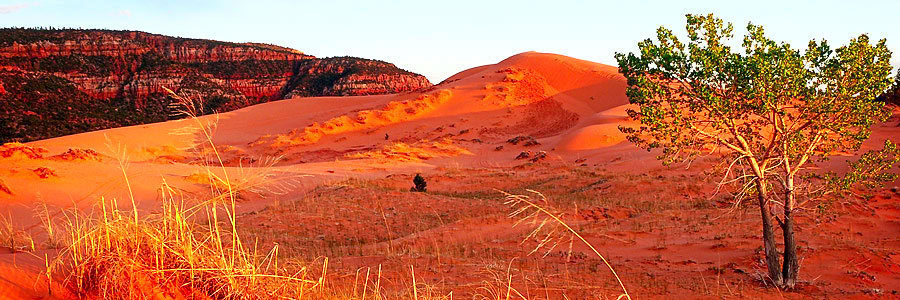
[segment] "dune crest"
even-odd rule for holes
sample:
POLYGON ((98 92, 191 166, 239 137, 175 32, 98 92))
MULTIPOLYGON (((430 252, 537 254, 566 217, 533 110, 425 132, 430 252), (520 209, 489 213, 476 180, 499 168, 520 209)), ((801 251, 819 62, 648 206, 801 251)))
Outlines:
POLYGON ((396 101, 389 102, 383 109, 367 110, 357 112, 352 118, 349 114, 333 118, 321 123, 316 122, 300 130, 293 130, 286 134, 281 134, 274 136, 265 136, 251 144, 255 146, 268 144, 272 148, 312 144, 317 142, 324 136, 363 130, 411 120, 435 110, 440 105, 448 101, 452 94, 449 90, 440 90, 433 93, 422 95, 412 100, 396 101))
POLYGON ((474 155, 473 153, 462 147, 456 145, 452 140, 446 138, 436 141, 422 140, 412 143, 406 143, 400 142, 385 146, 382 149, 364 152, 354 153, 347 156, 348 158, 367 159, 374 159, 391 162, 407 162, 411 161, 416 162, 441 157, 453 157, 461 155, 474 155))

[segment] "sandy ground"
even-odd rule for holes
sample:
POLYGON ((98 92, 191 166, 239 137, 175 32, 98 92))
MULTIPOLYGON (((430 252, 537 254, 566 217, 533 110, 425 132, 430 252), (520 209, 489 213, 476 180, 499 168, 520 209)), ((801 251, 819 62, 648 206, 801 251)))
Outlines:
MULTIPOLYGON (((329 256, 336 284, 359 285, 359 271, 383 268, 385 294, 407 297, 410 265, 433 292, 463 298, 494 296, 507 278, 528 299, 603 299, 616 296, 616 284, 586 246, 565 239, 530 254, 537 243, 522 238, 532 229, 509 218, 498 189, 522 194, 534 189, 548 196, 547 204, 557 210, 612 262, 636 298, 795 298, 900 297, 900 204, 891 190, 871 190, 865 204, 835 208, 830 219, 800 216, 801 288, 788 293, 769 288, 763 282, 758 218, 752 206, 732 208, 724 196, 713 194, 714 180, 703 174, 713 163, 702 160, 690 166, 664 168, 651 154, 631 146, 617 128, 627 122, 624 80, 613 67, 559 55, 529 52, 516 55, 496 64, 465 70, 428 90, 384 96, 301 98, 267 103, 214 116, 98 131, 0 148, 0 178, 9 191, 0 190, 0 213, 6 222, 32 235, 39 244, 47 238, 40 211, 58 218, 63 210, 91 211, 100 197, 116 200, 120 207, 131 207, 131 192, 141 214, 157 211, 159 187, 163 182, 200 198, 208 187, 199 179, 214 156, 200 125, 212 127, 211 137, 230 177, 256 181, 266 188, 244 196, 238 206, 240 225, 246 236, 262 244, 279 244, 285 259, 305 263, 329 256), (430 182, 427 194, 408 192, 414 175, 421 172, 430 182)), ((42 251, 0 254, 0 289, 8 299, 48 297, 42 251)), ((879 146, 885 138, 900 136, 896 119, 878 126, 865 148, 879 146)), ((50 297, 66 297, 65 290, 55 281, 50 297)), ((841 168, 842 158, 823 166, 841 168)))

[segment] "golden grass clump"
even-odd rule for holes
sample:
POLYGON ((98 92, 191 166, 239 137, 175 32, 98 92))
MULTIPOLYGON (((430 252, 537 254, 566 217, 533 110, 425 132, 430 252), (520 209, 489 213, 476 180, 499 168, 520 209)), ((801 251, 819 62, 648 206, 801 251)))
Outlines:
POLYGON ((176 197, 174 190, 163 184, 163 212, 142 217, 135 221, 129 211, 120 210, 116 202, 100 199, 100 214, 92 217, 69 216, 69 242, 62 259, 71 265, 69 282, 79 294, 97 296, 105 299, 144 298, 160 294, 176 299, 182 298, 245 299, 274 298, 278 295, 299 295, 318 286, 322 281, 305 279, 306 270, 287 275, 277 261, 277 247, 265 253, 246 250, 240 242, 235 243, 230 230, 225 230, 214 224, 202 225, 194 222, 195 214, 202 211, 212 214, 225 212, 214 203, 186 208, 176 197))
POLYGON ((11 217, 0 216, 0 248, 4 248, 12 252, 34 251, 35 247, 35 243, 30 234, 23 230, 20 230, 14 225, 11 217))
MULTIPOLYGON (((295 272, 287 273, 286 268, 278 263, 278 246, 263 252, 245 247, 238 234, 235 207, 238 193, 242 191, 260 192, 259 185, 264 185, 272 176, 253 174, 236 179, 231 178, 217 153, 212 160, 218 162, 218 168, 207 165, 204 174, 212 194, 206 199, 193 202, 163 181, 159 191, 161 212, 140 216, 126 172, 127 158, 123 147, 116 155, 131 199, 131 209, 121 209, 115 200, 100 199, 93 214, 86 215, 77 211, 65 214, 67 236, 62 254, 53 264, 68 272, 67 285, 79 295, 104 299, 242 299, 303 298, 305 294, 323 286, 327 265, 326 258, 318 277, 309 280, 311 270, 299 266, 295 272)), ((184 107, 179 111, 195 122, 204 142, 214 149, 211 125, 201 120, 196 113, 197 102, 172 94, 184 107)), ((46 277, 51 278, 49 269, 46 277)))

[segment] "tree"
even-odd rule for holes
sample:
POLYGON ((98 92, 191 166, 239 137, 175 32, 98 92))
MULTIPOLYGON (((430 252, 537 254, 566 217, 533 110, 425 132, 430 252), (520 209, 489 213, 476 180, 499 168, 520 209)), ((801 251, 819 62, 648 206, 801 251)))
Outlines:
POLYGON ((416 192, 426 192, 427 188, 427 183, 425 179, 420 174, 416 174, 416 175, 413 180, 414 186, 409 190, 416 192))
POLYGON ((900 76, 896 76, 895 81, 892 87, 885 93, 878 97, 878 100, 883 102, 890 103, 896 105, 900 105, 900 76))
POLYGON ((616 54, 620 71, 627 79, 627 97, 638 107, 627 112, 640 126, 620 128, 632 143, 648 150, 661 149, 660 159, 666 164, 692 160, 704 154, 716 154, 727 167, 723 181, 739 183, 739 196, 756 198, 762 221, 762 237, 769 278, 778 285, 790 288, 796 284, 799 267, 794 229, 794 215, 802 205, 845 190, 859 182, 876 183, 893 178, 886 170, 897 161, 896 148, 888 141, 885 149, 868 154, 869 159, 860 161, 855 171, 842 176, 818 173, 809 166, 839 152, 856 152, 870 135, 870 126, 889 117, 883 102, 873 100, 888 88, 891 82, 890 52, 882 39, 872 45, 867 35, 861 35, 835 50, 825 41, 810 41, 806 50, 802 52, 783 42, 777 43, 766 36, 763 27, 749 23, 742 44, 743 51, 733 51, 729 43, 732 38, 733 25, 710 15, 686 15, 687 45, 670 30, 660 26, 655 40, 647 39, 638 43, 639 53, 616 54), (780 266, 773 225, 773 215, 783 234, 784 244, 783 256, 784 264, 780 266))

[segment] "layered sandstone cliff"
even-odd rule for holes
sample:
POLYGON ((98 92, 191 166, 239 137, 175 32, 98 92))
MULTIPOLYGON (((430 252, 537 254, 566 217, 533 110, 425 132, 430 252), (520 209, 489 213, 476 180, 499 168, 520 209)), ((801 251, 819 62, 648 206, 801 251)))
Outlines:
POLYGON ((387 62, 350 57, 318 58, 293 49, 259 43, 233 43, 207 40, 179 38, 134 31, 86 30, 44 30, 9 28, 0 30, 0 88, 0 141, 31 140, 112 127, 160 121, 168 119, 166 88, 203 98, 208 112, 231 110, 262 102, 300 96, 339 96, 396 93, 430 87, 431 83, 423 76, 400 69, 387 62))

